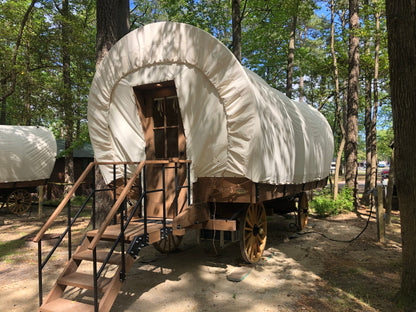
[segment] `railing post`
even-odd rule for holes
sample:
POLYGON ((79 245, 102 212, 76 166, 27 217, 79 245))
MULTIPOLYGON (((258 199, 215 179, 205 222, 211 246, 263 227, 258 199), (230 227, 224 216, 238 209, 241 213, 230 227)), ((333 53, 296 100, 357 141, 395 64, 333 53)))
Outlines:
POLYGON ((175 216, 179 215, 178 214, 178 163, 175 161, 175 193, 175 216))
POLYGON ((187 197, 188 207, 191 203, 191 189, 190 172, 190 164, 188 161, 187 166, 187 173, 188 189, 188 199, 187 197))
MULTIPOLYGON (((165 235, 166 227, 166 189, 165 172, 165 164, 162 164, 162 183, 163 189, 162 187, 163 205, 163 232, 165 235)), ((162 239, 165 238, 164 236, 162 239)))
MULTIPOLYGON (((126 187, 127 183, 127 164, 124 164, 124 187, 126 187)), ((127 213, 127 195, 126 198, 124 200, 123 208, 125 211, 124 216, 125 214, 125 218, 127 218, 128 214, 127 213)))
POLYGON ((146 174, 146 165, 147 167, 146 163, 143 168, 143 182, 144 200, 144 207, 143 211, 144 215, 144 234, 146 238, 147 236, 147 191, 146 174))
POLYGON ((99 312, 98 297, 98 285, 97 266, 97 261, 96 246, 93 250, 93 267, 94 285, 94 310, 95 312, 99 312))
POLYGON ((92 223, 93 229, 96 229, 96 184, 95 173, 96 167, 94 164, 93 177, 92 175, 93 192, 92 209, 92 223))
MULTIPOLYGON (((143 193, 142 182, 142 174, 140 171, 139 176, 139 185, 141 194, 143 193)), ((143 212, 142 207, 143 209, 142 201, 140 201, 139 204, 139 218, 142 218, 143 214, 143 212)))
POLYGON ((42 240, 41 239, 38 243, 38 279, 39 297, 39 306, 41 306, 43 302, 43 293, 42 268, 42 259, 41 244, 42 240))
MULTIPOLYGON (((113 189, 113 205, 115 204, 117 197, 116 180, 116 164, 113 164, 113 184, 114 182, 113 189)), ((113 223, 116 224, 117 222, 116 215, 114 215, 114 218, 113 223)))
POLYGON ((70 260, 72 256, 72 242, 71 217, 71 200, 68 201, 67 217, 68 235, 68 260, 70 260))
MULTIPOLYGON (((127 208, 126 199, 124 199, 124 206, 121 210, 120 218, 121 236, 121 243, 120 241, 121 247, 121 256, 122 258, 121 263, 122 269, 121 267, 120 277, 120 281, 124 281, 126 277, 125 258, 125 248, 124 243, 125 245, 124 227, 125 215, 127 216, 127 208)), ((124 164, 124 187, 125 187, 127 183, 127 179, 126 164, 124 164)))

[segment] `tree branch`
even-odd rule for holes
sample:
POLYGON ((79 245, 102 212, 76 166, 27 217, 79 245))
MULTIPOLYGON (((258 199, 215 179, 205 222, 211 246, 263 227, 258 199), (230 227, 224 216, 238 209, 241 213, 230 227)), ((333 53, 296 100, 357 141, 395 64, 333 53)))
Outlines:
MULTIPOLYGON (((26 11, 21 23, 13 54, 11 66, 11 75, 10 73, 11 84, 10 88, 0 96, 0 103, 12 94, 14 93, 16 85, 17 74, 15 68, 14 68, 17 62, 17 57, 18 51, 20 47, 24 29, 25 27, 30 14, 34 7, 34 6, 38 0, 32 0, 27 10, 26 11)), ((1 83, 6 85, 7 79, 2 79, 1 83)))

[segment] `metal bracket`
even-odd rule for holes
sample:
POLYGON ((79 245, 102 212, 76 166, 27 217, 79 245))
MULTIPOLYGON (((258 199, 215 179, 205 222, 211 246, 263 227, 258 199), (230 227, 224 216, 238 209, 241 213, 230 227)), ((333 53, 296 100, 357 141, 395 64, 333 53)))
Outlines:
POLYGON ((135 236, 132 241, 127 252, 129 254, 135 259, 136 259, 141 249, 149 245, 149 239, 148 235, 142 235, 140 236, 135 236))
POLYGON ((160 231, 160 239, 162 240, 166 238, 171 234, 173 233, 173 229, 169 227, 165 227, 167 228, 161 228, 160 231))

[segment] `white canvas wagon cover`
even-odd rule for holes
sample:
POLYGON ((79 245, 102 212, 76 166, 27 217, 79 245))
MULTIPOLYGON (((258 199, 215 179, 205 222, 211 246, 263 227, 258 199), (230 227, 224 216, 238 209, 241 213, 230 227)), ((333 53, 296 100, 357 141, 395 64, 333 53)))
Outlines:
POLYGON ((54 167, 57 149, 56 145, 56 141, 52 133, 46 127, 26 126, 10 126, 0 125, 0 183, 20 182, 24 182, 49 179, 54 167))
MULTIPOLYGON (((192 162, 191 172, 193 182, 199 177, 245 177, 255 182, 274 184, 297 184, 320 180, 328 176, 333 155, 333 138, 331 129, 325 117, 310 105, 290 100, 282 93, 272 88, 258 76, 241 65, 227 47, 211 35, 195 27, 181 23, 163 22, 144 26, 129 33, 114 45, 101 63, 95 75, 90 91, 88 107, 89 132, 96 159, 100 161, 145 161, 145 140, 132 87, 174 80, 186 139, 186 155, 192 162)), ((113 181, 112 167, 100 166, 106 183, 113 181)))

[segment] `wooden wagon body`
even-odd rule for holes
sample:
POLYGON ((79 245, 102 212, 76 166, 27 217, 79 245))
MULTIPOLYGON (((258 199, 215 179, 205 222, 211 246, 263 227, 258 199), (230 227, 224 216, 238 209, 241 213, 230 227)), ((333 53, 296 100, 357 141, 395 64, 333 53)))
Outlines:
POLYGON ((37 187, 41 185, 45 185, 51 174, 55 163, 56 153, 56 142, 52 133, 47 129, 43 127, 29 126, 0 126, 0 197, 1 207, 7 206, 10 211, 16 214, 21 214, 25 212, 30 208, 32 201, 32 197, 31 193, 37 192, 37 187))
MULTIPOLYGON (((305 227, 307 214, 307 190, 325 186, 333 153, 333 138, 331 128, 322 114, 309 105, 291 100, 271 87, 258 76, 242 66, 225 46, 212 36, 193 26, 176 23, 165 22, 147 25, 128 34, 111 49, 98 68, 91 86, 88 108, 89 133, 97 162, 92 162, 34 240, 40 244, 45 234, 84 178, 98 165, 114 201, 106 218, 99 227, 87 233, 86 238, 78 248, 43 304, 40 290, 41 311, 61 311, 64 306, 74 307, 74 303, 60 299, 68 285, 105 292, 101 299, 94 295, 95 311, 109 311, 125 276, 142 247, 152 244, 161 252, 169 252, 176 248, 187 229, 200 229, 229 231, 239 238, 242 256, 247 262, 256 263, 261 257, 267 238, 267 214, 293 212, 297 214, 297 223, 300 228, 305 227), (103 262, 101 269, 94 271, 94 285, 83 283, 87 278, 76 272, 82 261, 103 262), (118 265, 117 274, 107 281, 110 287, 100 287, 104 267, 109 263, 118 265), (98 248, 103 240, 114 240, 114 248, 108 253, 98 248), (117 245, 129 244, 127 251, 122 246, 117 260, 112 257, 117 245)), ((94 208, 96 193, 104 190, 98 189, 91 194, 94 208)))

